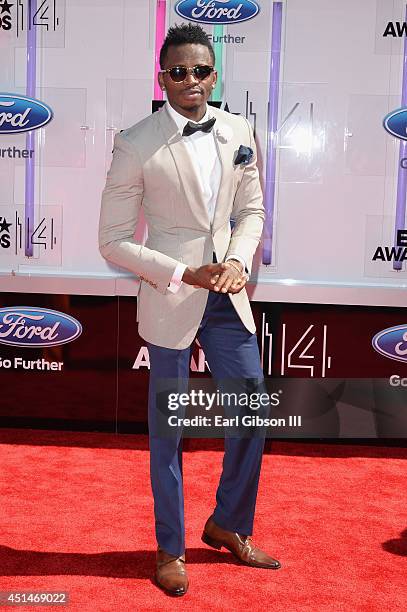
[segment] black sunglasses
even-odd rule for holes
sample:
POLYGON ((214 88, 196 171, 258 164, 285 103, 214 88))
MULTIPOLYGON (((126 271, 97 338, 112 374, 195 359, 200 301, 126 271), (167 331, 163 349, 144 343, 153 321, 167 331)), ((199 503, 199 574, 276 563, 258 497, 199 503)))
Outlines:
POLYGON ((161 71, 164 73, 168 73, 173 81, 178 83, 183 82, 186 78, 188 74, 193 73, 196 78, 201 81, 207 78, 215 68, 213 66, 205 65, 197 65, 191 68, 188 68, 184 66, 178 65, 171 68, 161 71))

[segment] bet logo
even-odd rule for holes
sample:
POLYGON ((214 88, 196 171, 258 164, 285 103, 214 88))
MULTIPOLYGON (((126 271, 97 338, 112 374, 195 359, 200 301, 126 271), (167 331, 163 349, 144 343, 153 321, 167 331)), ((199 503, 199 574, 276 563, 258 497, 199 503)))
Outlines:
POLYGON ((2 217, 0 217, 0 247, 5 248, 9 248, 11 243, 10 238, 11 238, 10 233, 10 229, 9 229, 12 224, 7 222, 6 218, 2 217))
POLYGON ((12 26, 11 17, 11 7, 14 5, 5 0, 0 3, 0 29, 6 30, 10 30, 12 26))

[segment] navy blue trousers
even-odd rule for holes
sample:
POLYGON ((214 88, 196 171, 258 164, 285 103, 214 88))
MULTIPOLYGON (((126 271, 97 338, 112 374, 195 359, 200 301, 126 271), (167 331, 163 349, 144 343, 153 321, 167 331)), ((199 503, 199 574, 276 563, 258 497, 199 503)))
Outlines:
MULTIPOLYGON (((187 390, 188 386, 191 347, 180 350, 164 348, 148 343, 150 361, 149 402, 150 475, 154 501, 156 539, 160 547, 168 553, 177 556, 183 554, 185 550, 183 481, 182 470, 182 432, 171 438, 162 437, 157 427, 156 410, 156 391, 159 379, 172 378, 179 380, 178 392, 187 390)), ((234 308, 228 295, 209 292, 207 304, 197 335, 206 357, 211 373, 215 380, 228 379, 247 379, 263 381, 263 376, 256 337, 245 328, 234 308)), ((246 535, 252 535, 255 508, 264 444, 264 436, 247 438, 225 437, 223 468, 216 495, 216 504, 213 514, 214 522, 224 529, 246 535)))

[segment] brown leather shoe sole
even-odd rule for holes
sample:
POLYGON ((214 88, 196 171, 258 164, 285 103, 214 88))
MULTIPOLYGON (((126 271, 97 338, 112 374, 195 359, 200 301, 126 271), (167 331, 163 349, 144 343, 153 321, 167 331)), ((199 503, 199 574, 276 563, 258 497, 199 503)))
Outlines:
POLYGON ((214 539, 209 536, 204 532, 203 533, 201 539, 204 543, 213 548, 219 550, 223 547, 230 551, 234 556, 241 564, 246 565, 251 567, 269 569, 277 569, 281 568, 281 565, 272 566, 258 563, 254 565, 240 559, 235 553, 235 552, 222 542, 214 539))

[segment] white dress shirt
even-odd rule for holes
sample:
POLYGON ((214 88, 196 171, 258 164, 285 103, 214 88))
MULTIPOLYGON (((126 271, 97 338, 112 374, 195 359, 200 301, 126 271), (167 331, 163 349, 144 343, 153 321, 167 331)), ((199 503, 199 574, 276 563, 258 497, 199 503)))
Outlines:
MULTIPOLYGON (((188 136, 184 136, 183 140, 187 149, 202 192, 204 202, 207 208, 210 221, 212 225, 214 217, 217 198, 220 185, 222 170, 220 161, 215 141, 213 130, 207 132, 198 131, 188 136)), ((167 290, 173 293, 177 292, 182 283, 182 277, 187 266, 180 262, 175 270, 167 290)), ((186 123, 190 120, 176 111, 167 101, 167 109, 170 115, 176 123, 181 136, 186 123)), ((205 114, 199 123, 202 123, 210 119, 210 113, 208 105, 205 114)), ((238 256, 230 256, 226 259, 235 259, 241 262, 245 269, 245 262, 238 256)), ((216 125, 212 129, 216 129, 216 125)))

